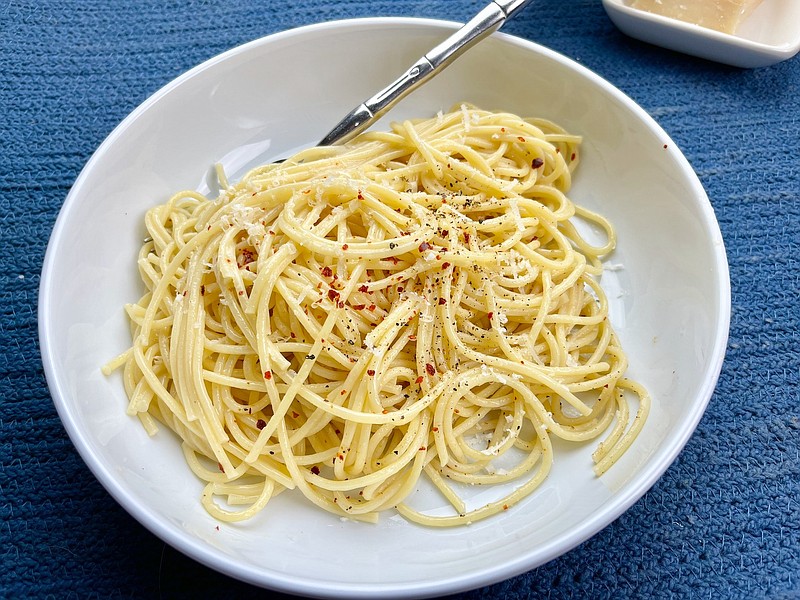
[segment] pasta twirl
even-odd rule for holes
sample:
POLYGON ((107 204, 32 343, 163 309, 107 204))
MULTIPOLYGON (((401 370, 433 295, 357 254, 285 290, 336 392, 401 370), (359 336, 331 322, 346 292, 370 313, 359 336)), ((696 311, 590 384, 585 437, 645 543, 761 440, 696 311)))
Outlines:
POLYGON ((642 427, 650 403, 645 389, 624 376, 628 362, 608 319, 608 304, 598 281, 604 257, 615 247, 615 234, 606 219, 571 202, 567 195, 578 159, 579 138, 546 121, 484 111, 465 105, 433 118, 393 124, 390 132, 367 132, 343 147, 309 149, 282 163, 256 168, 213 200, 185 191, 147 213, 148 239, 137 260, 147 292, 138 303, 127 306, 133 333, 133 347, 105 369, 123 367, 130 412, 153 434, 159 421, 180 436, 188 465, 206 484, 201 500, 210 513, 224 522, 250 518, 283 490, 296 488, 312 502, 337 515, 374 522, 382 510, 395 509, 410 520, 436 527, 470 522, 505 510, 535 489, 551 470, 554 437, 581 444, 605 436, 593 455, 600 475, 626 450, 642 427), (407 501, 422 478, 431 482, 452 507, 451 513, 424 514, 407 501), (459 484, 508 485, 505 497, 477 507, 459 497, 459 484), (579 235, 574 220, 587 220, 607 233, 607 242, 596 248, 579 235))

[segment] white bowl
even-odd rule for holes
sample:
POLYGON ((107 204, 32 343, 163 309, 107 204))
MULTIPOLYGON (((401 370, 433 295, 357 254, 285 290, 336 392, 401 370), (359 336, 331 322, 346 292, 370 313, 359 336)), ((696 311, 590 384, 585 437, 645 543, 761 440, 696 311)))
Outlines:
POLYGON ((620 30, 634 38, 677 51, 737 67, 750 68, 769 66, 793 57, 800 51, 800 3, 796 0, 766 0, 742 22, 733 34, 728 34, 660 15, 654 14, 630 7, 631 0, 601 0, 609 17, 620 30))
POLYGON ((99 367, 130 345, 122 304, 137 299, 141 291, 135 264, 146 209, 185 187, 203 189, 212 164, 220 160, 234 176, 253 164, 315 142, 352 107, 384 85, 457 26, 439 21, 389 18, 336 22, 292 30, 249 43, 200 65, 156 93, 119 125, 88 162, 64 203, 47 250, 42 278, 39 310, 41 347, 48 383, 64 426, 87 464, 113 497, 139 521, 171 545, 204 564, 247 582, 300 595, 356 598, 429 596, 466 590, 508 578, 542 564, 576 546, 613 521, 647 491, 673 461, 694 430, 715 387, 725 349, 731 308, 728 270, 720 230, 702 186, 675 144, 641 108, 597 75, 554 52, 518 38, 495 34, 397 107, 388 118, 431 115, 460 101, 550 118, 586 138, 572 197, 610 217, 619 231, 619 248, 612 261, 623 266, 604 275, 614 322, 631 359, 630 374, 647 385, 654 398, 652 413, 642 434, 622 460, 600 479, 590 471, 592 444, 559 451, 552 474, 531 497, 501 515, 470 526, 442 531, 419 527, 390 514, 373 526, 342 520, 310 506, 300 494, 284 493, 250 522, 220 526, 199 504, 201 485, 187 468, 175 437, 165 431, 149 439, 136 419, 125 416, 126 398, 118 376, 103 377, 99 367))

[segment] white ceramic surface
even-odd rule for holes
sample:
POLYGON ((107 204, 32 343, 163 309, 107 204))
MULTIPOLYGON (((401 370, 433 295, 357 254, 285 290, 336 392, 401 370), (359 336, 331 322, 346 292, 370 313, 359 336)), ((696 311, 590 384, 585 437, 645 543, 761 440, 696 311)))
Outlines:
POLYGON ((769 66, 794 57, 800 50, 800 0, 764 0, 748 18, 740 24, 734 34, 727 34, 674 19, 632 8, 630 0, 601 0, 609 17, 620 30, 634 38, 677 51, 737 67, 750 68, 769 66))
MULTIPOLYGON (((703 189, 679 149, 643 110, 601 78, 558 54, 518 38, 496 33, 398 106, 387 118, 431 115, 460 101, 550 118, 586 138, 572 197, 610 217, 618 229, 620 247, 611 261, 618 266, 602 278, 611 302, 612 317, 630 357, 630 374, 645 383, 655 397, 651 418, 630 452, 601 479, 592 475, 590 454, 594 447, 559 444, 553 473, 534 495, 500 516, 466 527, 447 530, 425 529, 388 513, 377 526, 355 523, 318 511, 296 493, 282 494, 251 522, 220 526, 200 507, 200 485, 186 466, 175 438, 165 431, 149 439, 137 421, 125 416, 126 399, 118 376, 103 377, 99 367, 131 343, 122 305, 141 294, 135 264, 146 209, 185 187, 203 189, 212 165, 219 160, 234 177, 251 165, 315 142, 348 110, 388 82, 453 29, 456 24, 415 19, 370 19, 323 24, 285 32, 238 47, 188 72, 154 95, 122 122, 91 158, 64 203, 47 251, 41 283, 39 315, 42 356, 53 399, 69 435, 89 467, 117 501, 158 536, 195 559, 232 576, 266 587, 305 595, 354 598, 431 596, 479 587, 527 571, 571 549, 613 521, 651 487, 681 450, 703 413, 721 368, 729 325, 730 291, 726 258, 718 225, 703 189)), ((439 498, 422 494, 421 502, 433 506, 439 498)))

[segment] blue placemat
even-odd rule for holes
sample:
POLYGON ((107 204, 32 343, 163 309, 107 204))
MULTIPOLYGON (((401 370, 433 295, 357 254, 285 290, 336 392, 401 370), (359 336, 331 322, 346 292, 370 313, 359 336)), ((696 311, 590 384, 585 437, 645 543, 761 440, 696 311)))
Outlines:
MULTIPOLYGON (((707 189, 721 225, 730 261, 733 297, 731 338, 719 385, 699 429, 664 477, 620 519, 573 551, 523 576, 459 596, 463 598, 800 598, 800 259, 800 59, 753 71, 730 68, 656 48, 624 37, 609 23, 598 0, 537 1, 504 30, 544 44, 588 66, 629 94, 656 118, 684 151, 707 189)), ((112 128, 145 98, 186 69, 233 46, 290 27, 337 18, 402 15, 465 21, 483 5, 483 0, 187 0, 163 1, 7 0, 0 4, 0 223, 2 233, 0 335, 0 597, 106 598, 111 597, 264 597, 264 592, 210 571, 163 544, 125 513, 100 486, 74 451, 55 412, 44 382, 37 340, 36 302, 43 253, 58 209, 83 164, 112 128)))

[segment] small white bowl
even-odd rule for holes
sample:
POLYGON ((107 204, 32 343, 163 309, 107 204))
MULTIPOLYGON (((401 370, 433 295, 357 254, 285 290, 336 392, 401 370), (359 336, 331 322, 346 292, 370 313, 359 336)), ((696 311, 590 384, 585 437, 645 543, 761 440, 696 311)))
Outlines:
POLYGON ((623 32, 634 38, 677 51, 737 67, 750 68, 769 66, 791 58, 800 51, 800 2, 796 0, 765 0, 737 29, 732 35, 630 7, 631 0, 602 0, 603 5, 612 22, 623 32))

